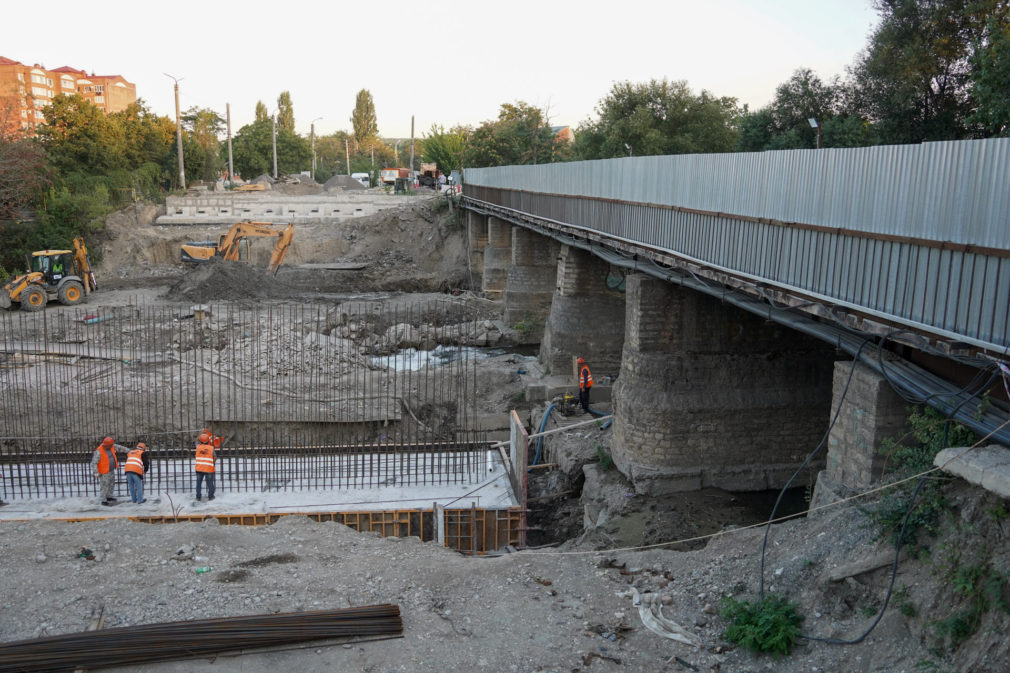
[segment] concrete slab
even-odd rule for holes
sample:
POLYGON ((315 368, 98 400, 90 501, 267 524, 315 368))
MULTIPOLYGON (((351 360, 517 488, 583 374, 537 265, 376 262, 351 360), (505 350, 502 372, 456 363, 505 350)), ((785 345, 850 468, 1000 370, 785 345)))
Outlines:
POLYGON ((1010 449, 999 445, 991 445, 973 449, 969 447, 957 447, 945 449, 939 452, 933 462, 944 471, 961 477, 970 483, 977 485, 1004 498, 1010 499, 1010 449))

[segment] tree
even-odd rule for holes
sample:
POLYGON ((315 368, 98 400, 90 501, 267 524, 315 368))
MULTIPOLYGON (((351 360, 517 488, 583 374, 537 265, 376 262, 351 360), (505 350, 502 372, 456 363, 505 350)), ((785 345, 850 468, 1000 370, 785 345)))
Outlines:
POLYGON ((269 119, 269 113, 268 109, 265 104, 261 101, 257 101, 255 108, 254 121, 263 121, 269 119))
MULTIPOLYGON (((233 139, 233 155, 235 170, 245 179, 252 179, 263 174, 272 175, 273 156, 272 145, 272 122, 268 119, 254 122, 242 127, 233 139)), ((306 169, 311 161, 311 149, 308 141, 286 129, 277 127, 277 151, 278 173, 283 174, 293 173, 306 169)))
POLYGON ((842 85, 836 81, 827 85, 808 68, 800 68, 785 82, 777 87, 775 98, 768 106, 752 113, 745 110, 737 122, 739 136, 738 149, 742 151, 759 151, 773 149, 804 149, 817 147, 817 129, 811 126, 808 120, 814 117, 821 126, 823 147, 846 147, 875 144, 874 135, 868 132, 870 127, 864 120, 839 114, 842 85))
POLYGON ((1007 136, 1010 132, 1010 98, 1007 94, 1007 87, 1010 82, 1010 13, 1008 4, 998 7, 986 23, 985 30, 976 40, 971 63, 973 72, 972 95, 973 109, 968 121, 978 127, 983 136, 1007 136))
POLYGON ((514 104, 509 103, 501 104, 497 120, 484 122, 470 134, 464 154, 464 165, 471 167, 549 163, 558 159, 560 151, 544 111, 523 101, 518 101, 514 104))
POLYGON ((968 137, 967 118, 970 112, 971 64, 978 35, 985 31, 987 21, 1005 4, 1005 0, 875 0, 876 9, 881 16, 880 23, 872 35, 867 49, 850 70, 852 82, 848 104, 849 111, 874 122, 884 143, 915 143, 930 140, 947 140, 968 137))
POLYGON ((290 132, 294 133, 295 127, 293 108, 290 92, 284 91, 278 96, 277 105, 278 109, 277 122, 278 129, 285 129, 290 132))
POLYGON ((423 157, 425 161, 436 163, 439 170, 443 173, 447 174, 454 170, 462 170, 464 161, 464 154, 472 129, 464 126, 456 126, 447 131, 441 126, 434 123, 424 139, 424 146, 423 157))
POLYGON ((644 83, 620 82, 613 85, 608 95, 601 100, 596 109, 598 120, 585 122, 575 133, 574 153, 580 159, 594 159, 627 156, 630 152, 636 155, 724 152, 733 150, 738 142, 734 124, 740 112, 735 98, 716 97, 705 90, 695 96, 685 81, 669 81, 665 79, 644 83))
POLYGON ((356 144, 361 145, 365 144, 378 136, 378 131, 375 108, 371 93, 366 89, 362 89, 357 94, 354 108, 350 119, 356 144))
POLYGON ((106 174, 111 170, 128 168, 124 154, 124 139, 113 125, 113 118, 108 117, 91 102, 76 94, 68 96, 61 94, 52 99, 52 103, 44 108, 46 123, 38 129, 37 134, 53 168, 62 173, 106 174))
POLYGON ((0 98, 0 219, 15 219, 19 209, 27 206, 41 194, 50 183, 45 167, 46 155, 41 146, 32 139, 20 133, 19 124, 8 123, 8 119, 18 119, 16 112, 20 107, 14 97, 0 98))
POLYGON ((214 181, 223 166, 223 158, 221 154, 221 144, 218 138, 225 125, 224 119, 216 112, 208 108, 200 108, 193 106, 182 115, 182 123, 195 145, 194 152, 184 145, 184 158, 187 174, 206 181, 214 181), (194 154, 199 154, 200 159, 198 167, 194 154), (194 161, 191 166, 191 156, 194 161))

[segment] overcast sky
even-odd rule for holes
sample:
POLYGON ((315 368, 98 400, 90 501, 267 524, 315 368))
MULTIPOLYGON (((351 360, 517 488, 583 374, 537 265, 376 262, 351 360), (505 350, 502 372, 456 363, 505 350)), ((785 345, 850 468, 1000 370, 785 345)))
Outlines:
POLYGON ((5 2, 0 56, 53 69, 67 64, 97 74, 122 74, 156 113, 174 117, 173 83, 163 72, 180 78, 181 108, 208 107, 224 115, 226 102, 231 104, 233 133, 252 120, 257 99, 274 111, 279 92, 291 91, 298 133, 306 134, 314 117, 317 136, 349 128, 356 92, 369 88, 375 101, 380 135, 387 137, 408 137, 412 114, 420 137, 433 125, 477 124, 496 117, 500 103, 521 100, 549 109, 551 123, 576 125, 594 114, 594 107, 616 81, 642 82, 656 77, 687 81, 692 90, 734 97, 755 109, 771 101, 775 88, 800 67, 809 67, 824 79, 842 74, 865 44, 877 19, 869 0, 680 0, 560 1, 346 2, 341 0, 288 2, 148 2, 101 0, 86 3, 52 0, 42 5, 5 2))

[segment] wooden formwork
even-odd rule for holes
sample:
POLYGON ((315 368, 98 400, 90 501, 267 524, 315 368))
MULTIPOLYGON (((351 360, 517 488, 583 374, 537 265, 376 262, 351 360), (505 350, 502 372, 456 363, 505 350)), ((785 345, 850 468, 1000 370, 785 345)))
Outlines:
MULTIPOLYGON (((159 516, 128 516, 129 520, 145 523, 160 524, 198 522, 213 518, 223 525, 245 525, 256 526, 273 524, 283 516, 305 516, 316 521, 335 521, 361 532, 377 532, 383 537, 417 537, 424 541, 436 540, 437 535, 434 510, 409 509, 407 510, 304 512, 159 516)), ((469 555, 480 555, 511 546, 517 548, 522 547, 524 518, 522 509, 518 507, 498 510, 472 507, 468 509, 437 509, 444 531, 443 545, 469 555)), ((78 522, 96 520, 91 518, 60 519, 78 522)))

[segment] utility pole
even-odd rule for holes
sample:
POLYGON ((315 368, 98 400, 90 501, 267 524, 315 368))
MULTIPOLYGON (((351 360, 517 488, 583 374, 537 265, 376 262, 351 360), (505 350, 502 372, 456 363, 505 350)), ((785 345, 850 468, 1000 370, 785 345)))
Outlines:
POLYGON ((350 176, 351 172, 350 173, 349 153, 349 149, 348 140, 349 139, 345 138, 345 155, 346 161, 347 175, 350 176))
MULTIPOLYGON (((411 120, 411 134, 410 157, 410 165, 408 174, 412 182, 413 182, 414 177, 413 173, 414 169, 414 154, 415 150, 414 133, 414 115, 412 115, 411 120)), ((412 186, 413 189, 413 183, 412 186)))
POLYGON ((273 178, 276 180, 278 176, 277 157, 276 140, 276 115, 271 115, 272 127, 272 140, 273 162, 273 178))
POLYGON ((312 161, 311 167, 313 180, 316 180, 317 163, 316 158, 315 145, 314 122, 324 118, 320 117, 312 120, 310 124, 311 141, 312 161))
POLYGON ((176 124, 177 142, 179 179, 181 189, 185 190, 186 186, 184 166, 184 161, 181 124, 179 96, 179 79, 167 73, 162 73, 174 80, 175 107, 176 111, 176 124))
POLYGON ((232 148, 231 122, 230 117, 230 103, 226 103, 227 134, 228 140, 228 168, 229 182, 233 184, 234 182, 233 155, 232 148))

